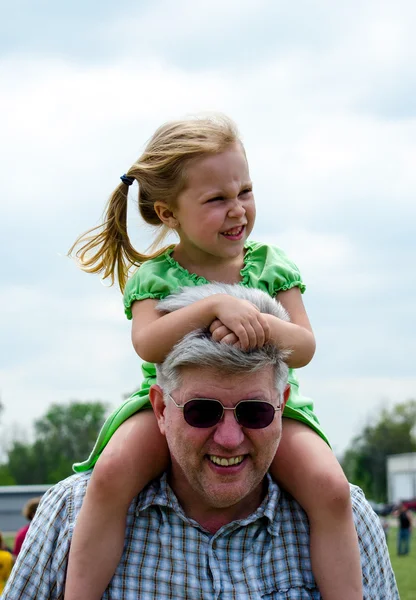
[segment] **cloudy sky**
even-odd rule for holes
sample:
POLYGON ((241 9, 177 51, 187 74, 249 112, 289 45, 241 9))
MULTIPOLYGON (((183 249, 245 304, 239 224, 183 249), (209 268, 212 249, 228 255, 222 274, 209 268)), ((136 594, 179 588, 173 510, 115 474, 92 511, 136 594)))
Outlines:
MULTIPOLYGON (((415 345, 416 247, 416 45, 415 40, 416 4, 411 0, 296 1, 262 0, 88 1, 22 0, 3 4, 0 28, 1 210, 0 347, 0 393, 5 408, 0 433, 5 440, 16 428, 29 431, 34 419, 44 414, 51 402, 101 399, 113 407, 140 383, 139 361, 130 344, 130 324, 124 317, 120 293, 103 285, 98 276, 83 273, 64 255, 76 236, 99 221, 105 202, 157 126, 167 120, 202 111, 219 110, 233 117, 243 134, 254 184, 259 215, 252 238, 282 246, 298 264, 308 286, 304 300, 317 337, 318 351, 311 364, 299 373, 304 393, 315 399, 316 411, 339 454, 379 409, 416 396, 415 345)), ((140 223, 131 200, 131 233, 139 249, 145 249, 152 237, 140 223)))

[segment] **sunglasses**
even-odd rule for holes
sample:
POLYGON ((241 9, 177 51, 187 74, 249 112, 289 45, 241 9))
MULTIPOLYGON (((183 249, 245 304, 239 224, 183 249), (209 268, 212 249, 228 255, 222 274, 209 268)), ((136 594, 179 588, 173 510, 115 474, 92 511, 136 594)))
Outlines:
POLYGON ((225 407, 219 400, 204 398, 190 399, 182 405, 177 404, 170 394, 166 394, 176 407, 182 409, 185 421, 191 426, 197 428, 209 428, 218 424, 223 417, 224 411, 229 410, 233 411, 236 421, 243 427, 251 429, 262 429, 268 427, 273 421, 276 411, 280 410, 281 406, 275 407, 269 402, 257 400, 242 400, 234 407, 225 407))

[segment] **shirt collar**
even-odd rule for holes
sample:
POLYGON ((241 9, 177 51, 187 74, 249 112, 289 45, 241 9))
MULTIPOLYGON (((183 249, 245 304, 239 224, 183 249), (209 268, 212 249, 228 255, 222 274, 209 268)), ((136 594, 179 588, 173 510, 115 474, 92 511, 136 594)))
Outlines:
MULTIPOLYGON (((167 473, 164 473, 160 478, 155 480, 145 488, 145 490, 137 497, 136 512, 137 515, 142 512, 155 506, 159 506, 171 509, 185 522, 200 529, 204 529, 197 522, 187 516, 184 512, 176 496, 170 486, 167 480, 167 473)), ((257 510, 247 517, 243 519, 232 522, 222 527, 219 531, 232 530, 238 527, 247 526, 256 521, 262 519, 266 519, 268 523, 267 527, 270 534, 277 536, 279 533, 281 520, 278 518, 280 511, 280 503, 281 491, 276 483, 267 472, 266 477, 267 492, 265 497, 257 510)))

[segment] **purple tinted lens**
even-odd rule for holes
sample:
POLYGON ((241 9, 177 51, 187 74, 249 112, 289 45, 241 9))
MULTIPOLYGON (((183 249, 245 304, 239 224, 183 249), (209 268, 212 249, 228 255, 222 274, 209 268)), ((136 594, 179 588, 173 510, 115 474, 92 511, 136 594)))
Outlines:
MULTIPOLYGON (((194 399, 185 403, 184 408, 184 417, 187 423, 193 427, 200 428, 207 428, 212 427, 219 423, 223 415, 223 406, 219 401, 212 399, 194 399)), ((244 427, 252 429, 261 429, 270 425, 274 419, 275 411, 274 407, 270 404, 266 402, 256 401, 244 401, 239 403, 235 409, 235 416, 238 423, 244 427)))
POLYGON ((221 420, 223 412, 223 407, 219 401, 207 399, 194 399, 185 403, 184 408, 184 417, 187 423, 192 426, 198 428, 208 428, 214 426, 221 420))
POLYGON ((270 425, 274 419, 275 411, 274 407, 270 404, 266 402, 256 401, 242 401, 236 408, 236 417, 238 422, 244 427, 252 429, 261 429, 270 425))

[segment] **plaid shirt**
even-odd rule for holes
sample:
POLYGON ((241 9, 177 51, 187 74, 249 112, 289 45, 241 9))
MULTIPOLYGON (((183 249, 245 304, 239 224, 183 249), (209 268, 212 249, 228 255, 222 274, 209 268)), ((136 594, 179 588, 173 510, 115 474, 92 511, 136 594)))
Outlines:
MULTIPOLYGON (((189 599, 208 600, 255 599, 314 600, 321 598, 312 574, 309 553, 308 518, 293 498, 285 493, 268 477, 268 494, 260 507, 247 518, 227 524, 213 536, 185 515, 164 475, 146 488, 132 503, 128 515, 124 553, 116 572, 103 598, 114 600, 189 599)), ((89 473, 69 477, 45 493, 1 600, 33 599, 40 600, 63 599, 65 575, 70 542, 75 520, 84 496, 89 473)), ((360 489, 352 486, 351 492, 361 551, 365 600, 394 600, 399 598, 386 546, 384 534, 378 519, 365 500, 360 489)))

